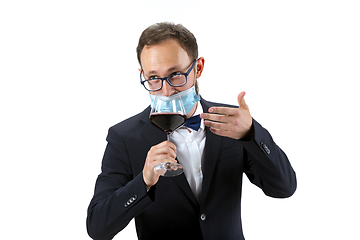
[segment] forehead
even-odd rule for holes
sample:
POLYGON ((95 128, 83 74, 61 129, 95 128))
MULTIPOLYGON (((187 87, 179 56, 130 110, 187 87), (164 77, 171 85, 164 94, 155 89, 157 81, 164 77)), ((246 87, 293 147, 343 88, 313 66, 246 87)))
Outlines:
POLYGON ((189 63, 190 59, 187 53, 180 45, 176 40, 172 39, 168 39, 158 44, 149 46, 145 46, 141 54, 141 64, 143 69, 146 73, 150 72, 154 72, 158 73, 167 71, 174 68, 182 68, 186 67, 189 63))

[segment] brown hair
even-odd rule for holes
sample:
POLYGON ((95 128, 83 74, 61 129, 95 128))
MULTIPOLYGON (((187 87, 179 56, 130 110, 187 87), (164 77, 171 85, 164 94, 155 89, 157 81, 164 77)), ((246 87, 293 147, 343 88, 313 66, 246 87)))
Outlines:
POLYGON ((198 58, 198 47, 196 39, 190 31, 180 24, 169 23, 167 22, 163 22, 161 23, 157 23, 150 26, 142 32, 141 36, 140 36, 138 45, 136 50, 137 52, 137 57, 141 66, 141 61, 140 59, 142 50, 145 46, 149 46, 158 44, 165 40, 170 39, 176 39, 179 43, 182 48, 186 51, 192 61, 198 58))

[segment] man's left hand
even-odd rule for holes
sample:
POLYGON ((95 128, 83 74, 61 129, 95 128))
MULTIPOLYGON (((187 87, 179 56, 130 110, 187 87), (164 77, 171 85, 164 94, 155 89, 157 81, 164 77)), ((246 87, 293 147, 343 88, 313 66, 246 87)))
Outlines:
POLYGON ((217 107, 213 107, 209 108, 209 113, 202 113, 201 118, 205 120, 204 122, 205 126, 210 127, 210 130, 215 134, 222 136, 229 137, 235 139, 240 139, 247 135, 251 129, 252 123, 252 118, 250 114, 249 108, 244 99, 245 92, 241 92, 238 97, 239 108, 217 107))

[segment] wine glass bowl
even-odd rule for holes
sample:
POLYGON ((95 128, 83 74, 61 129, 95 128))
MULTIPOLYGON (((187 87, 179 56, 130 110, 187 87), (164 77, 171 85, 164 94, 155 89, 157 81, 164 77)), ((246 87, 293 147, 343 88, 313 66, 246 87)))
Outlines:
POLYGON ((184 124, 186 120, 186 116, 178 113, 164 112, 154 112, 154 113, 150 115, 150 121, 156 126, 162 130, 168 135, 169 135, 176 129, 184 124))
MULTIPOLYGON (((163 131, 167 134, 167 140, 170 141, 170 136, 175 130, 183 125, 186 121, 186 115, 185 111, 180 95, 177 93, 168 97, 160 95, 158 92, 152 104, 150 115, 150 120, 153 125, 157 127, 163 131)), ((183 173, 183 169, 182 165, 178 163, 169 162, 165 162, 158 165, 154 168, 154 171, 162 176, 176 176, 183 173)))

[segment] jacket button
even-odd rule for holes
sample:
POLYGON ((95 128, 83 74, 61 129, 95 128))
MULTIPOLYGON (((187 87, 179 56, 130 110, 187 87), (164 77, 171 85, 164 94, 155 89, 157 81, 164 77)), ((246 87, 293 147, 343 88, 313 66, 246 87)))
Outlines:
POLYGON ((129 200, 130 203, 133 203, 137 198, 136 194, 135 196, 131 197, 129 200))
POLYGON ((129 199, 124 205, 126 207, 127 207, 133 203, 137 198, 137 195, 135 195, 129 199))
POLYGON ((203 221, 207 220, 206 219, 206 214, 202 213, 200 216, 200 219, 203 221))

